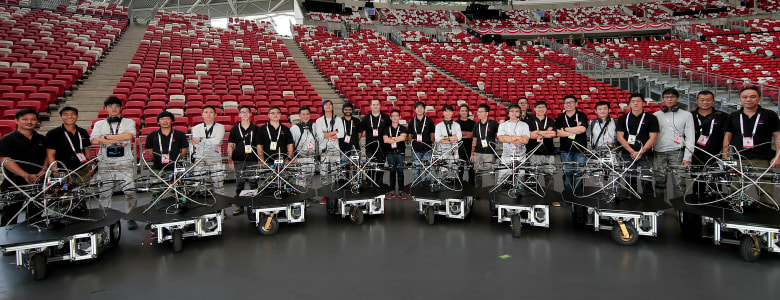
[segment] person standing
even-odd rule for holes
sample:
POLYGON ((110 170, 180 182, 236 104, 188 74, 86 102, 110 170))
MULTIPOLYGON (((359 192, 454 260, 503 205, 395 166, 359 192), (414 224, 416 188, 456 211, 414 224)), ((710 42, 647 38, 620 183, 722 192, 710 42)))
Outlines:
POLYGON ((530 132, 527 124, 519 119, 521 113, 520 106, 512 104, 508 108, 508 112, 509 120, 500 124, 497 133, 497 140, 503 143, 503 149, 501 157, 502 168, 498 173, 497 183, 503 182, 507 184, 512 182, 507 177, 515 171, 507 168, 513 166, 513 160, 518 159, 523 159, 525 155, 525 147, 530 138, 530 132))
POLYGON ((89 165, 85 166, 92 158, 88 148, 91 144, 87 130, 76 125, 78 118, 78 109, 72 106, 65 106, 58 111, 63 125, 47 132, 45 140, 45 144, 47 155, 47 161, 52 162, 57 161, 62 164, 56 167, 64 166, 68 171, 75 172, 70 178, 75 182, 81 183, 85 183, 90 181, 92 169, 89 165))
POLYGON ((659 131, 658 138, 654 146, 654 165, 656 173, 655 190, 657 195, 669 203, 666 191, 668 174, 671 173, 673 181, 672 198, 682 197, 686 189, 686 183, 679 171, 668 169, 669 166, 691 165, 695 141, 695 132, 693 116, 689 111, 678 108, 679 92, 672 87, 663 91, 662 96, 664 104, 661 110, 654 113, 659 123, 659 131))
POLYGON ((590 147, 592 151, 596 151, 600 149, 605 149, 609 150, 613 149, 617 146, 615 129, 616 127, 616 121, 609 117, 610 110, 608 101, 600 101, 595 104, 597 118, 591 121, 587 134, 590 141, 590 147))
MULTIPOLYGON (((363 135, 363 129, 360 121, 353 117, 354 106, 350 103, 346 103, 342 105, 343 119, 344 137, 339 139, 341 151, 348 156, 352 156, 359 155, 360 141, 363 135)), ((341 162, 345 163, 348 161, 345 157, 341 162)))
POLYGON ((413 183, 429 181, 428 175, 422 173, 423 166, 424 162, 430 162, 432 153, 432 149, 434 138, 435 128, 435 124, 432 119, 428 118, 425 114, 426 107, 423 102, 417 102, 414 107, 416 117, 409 123, 408 134, 407 135, 412 147, 412 160, 415 167, 413 174, 413 183))
POLYGON ((538 170, 542 172, 545 186, 550 187, 552 183, 552 175, 554 172, 555 156, 554 158, 555 151, 554 138, 558 136, 555 130, 555 122, 546 116, 547 110, 547 103, 543 101, 536 101, 534 105, 535 114, 526 121, 529 127, 530 134, 530 138, 526 148, 526 153, 532 156, 529 160, 533 166, 538 166, 538 170))
MULTIPOLYGON (((0 161, 8 178, 0 183, 0 192, 6 193, 18 190, 13 185, 21 186, 36 183, 46 171, 47 159, 47 151, 45 147, 45 137, 34 130, 38 122, 38 113, 31 109, 20 109, 15 114, 16 130, 3 136, 0 140, 0 161)), ((18 214, 24 206, 24 201, 9 202, 3 209, 0 226, 6 226, 18 223, 18 214)), ((29 204, 26 211, 26 219, 39 219, 41 210, 37 205, 29 204)))
MULTIPOLYGON (((269 122, 258 129, 259 137, 259 149, 258 153, 261 162, 269 166, 273 165, 275 160, 283 160, 287 162, 294 157, 294 143, 292 134, 289 128, 280 122, 281 114, 281 109, 276 106, 271 106, 268 111, 269 118, 269 122)), ((281 168, 281 166, 272 166, 275 168, 281 168)))
MULTIPOLYGON (((645 103, 643 95, 636 93, 629 95, 629 106, 631 111, 619 117, 616 124, 616 137, 618 142, 622 148, 621 154, 624 161, 632 162, 629 168, 635 170, 641 168, 643 174, 636 174, 637 176, 641 175, 645 175, 646 170, 652 170, 653 166, 653 146, 657 139, 659 130, 658 125, 658 121, 655 116, 644 111, 644 105, 645 103)), ((642 184, 642 198, 652 198, 654 193, 652 180, 643 177, 639 180, 642 184)), ((634 189, 638 192, 638 184, 636 175, 629 178, 629 182, 634 189)))
POLYGON ((341 160, 341 154, 338 140, 344 138, 344 131, 343 122, 341 118, 335 115, 332 101, 328 100, 324 100, 322 105, 323 107, 323 116, 317 119, 315 124, 317 129, 316 133, 319 144, 320 154, 321 158, 320 171, 321 178, 324 183, 328 183, 328 175, 337 171, 341 160))
MULTIPOLYGON (((474 128, 472 142, 472 150, 470 160, 473 162, 475 171, 485 172, 494 164, 496 156, 495 149, 496 136, 499 125, 497 121, 490 119, 489 113, 491 108, 485 103, 478 105, 477 112, 477 116, 479 121, 474 128)), ((475 183, 476 186, 482 186, 487 182, 491 182, 490 178, 485 178, 490 175, 483 175, 481 184, 475 183)))
POLYGON ((224 188, 224 181, 226 176, 222 159, 222 145, 225 133, 225 128, 223 124, 215 122, 216 110, 213 106, 205 105, 202 111, 203 123, 198 124, 191 128, 193 149, 192 156, 194 162, 199 162, 194 169, 198 174, 206 174, 206 180, 210 182, 214 192, 221 195, 225 195, 224 188))
MULTIPOLYGON (((365 142, 365 154, 369 162, 375 163, 379 165, 384 165, 386 157, 385 153, 389 150, 383 140, 382 133, 386 127, 390 125, 390 117, 385 113, 381 112, 381 101, 375 98, 370 101, 371 112, 362 118, 361 125, 364 130, 365 142)), ((376 183, 381 184, 384 173, 381 171, 369 171, 369 174, 376 183)))
POLYGON ((560 156, 564 171, 563 178, 564 187, 563 192, 570 191, 575 187, 578 193, 582 193, 584 188, 582 180, 578 180, 582 173, 574 170, 578 167, 585 164, 586 158, 583 152, 584 148, 587 147, 587 136, 586 134, 588 123, 587 115, 577 109, 577 98, 571 94, 563 97, 564 107, 564 112, 560 114, 555 123, 557 130, 557 134, 560 139, 560 156))
MULTIPOLYGON (((259 147, 259 138, 260 134, 256 125, 251 122, 251 115, 252 109, 248 106, 244 105, 239 108, 239 114, 241 121, 231 129, 228 139, 229 167, 235 171, 236 185, 236 195, 238 195, 245 189, 253 189, 258 184, 256 180, 248 182, 241 173, 251 166, 257 166, 259 159, 258 155, 261 151, 259 147)), ((233 217, 241 214, 245 211, 243 206, 239 206, 233 213, 233 217)))
MULTIPOLYGON (((458 151, 459 143, 462 139, 462 133, 459 124, 453 121, 454 108, 450 105, 444 105, 442 109, 443 117, 443 121, 437 124, 436 124, 434 133, 437 153, 441 158, 442 162, 447 168, 454 169, 458 169, 456 165, 458 158, 458 151)), ((448 178, 441 178, 441 180, 445 180, 448 178)))
MULTIPOLYGON (((697 108, 693 110, 696 146, 695 147, 692 159, 692 164, 701 166, 713 163, 719 156, 722 151, 723 146, 724 130, 725 123, 728 116, 727 114, 714 109, 713 105, 715 101, 713 92, 707 91, 700 91, 697 95, 697 108)), ((711 186, 713 191, 717 189, 714 183, 704 183, 698 182, 694 184, 694 195, 707 198, 709 196, 707 192, 707 186, 711 186)))
POLYGON ((390 187, 395 191, 388 194, 387 199, 392 199, 399 196, 402 199, 407 199, 407 196, 399 191, 404 185, 404 181, 403 168, 405 164, 405 154, 406 128, 399 124, 400 116, 400 111, 396 109, 391 111, 391 124, 385 128, 383 135, 384 143, 388 144, 390 150, 388 152, 387 159, 390 169, 390 180, 389 178, 390 187))
POLYGON ((186 156, 186 154, 189 146, 185 132, 179 131, 172 128, 175 118, 173 114, 167 111, 163 111, 157 115, 157 122, 161 129, 153 131, 147 135, 146 143, 144 149, 145 155, 151 155, 153 159, 153 164, 151 168, 168 173, 173 172, 177 160, 186 156))
POLYGON ((473 131, 476 123, 469 118, 470 111, 468 105, 462 104, 459 108, 459 117, 456 121, 460 126, 462 134, 462 146, 459 148, 458 153, 462 164, 459 168, 459 178, 462 182, 464 178, 464 172, 467 168, 469 177, 468 181, 471 185, 475 185, 475 172, 473 167, 471 164, 471 158, 473 151, 473 131))
MULTIPOLYGON (((300 122, 291 127, 291 132, 295 144, 294 153, 302 168, 301 171, 307 174, 314 174, 316 165, 315 162, 318 149, 315 131, 319 131, 318 126, 311 122, 311 112, 309 106, 301 106, 298 111, 300 122)), ((299 181, 295 184, 303 185, 306 183, 304 177, 299 177, 299 181)))

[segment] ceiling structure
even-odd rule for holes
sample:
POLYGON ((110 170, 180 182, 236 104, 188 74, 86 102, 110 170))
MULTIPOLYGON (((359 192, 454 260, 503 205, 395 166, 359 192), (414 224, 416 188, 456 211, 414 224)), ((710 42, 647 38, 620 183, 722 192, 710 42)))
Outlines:
POLYGON ((209 15, 210 19, 233 17, 239 17, 259 15, 293 10, 293 0, 122 0, 120 4, 132 6, 133 15, 137 16, 146 17, 157 8, 161 9, 209 15))

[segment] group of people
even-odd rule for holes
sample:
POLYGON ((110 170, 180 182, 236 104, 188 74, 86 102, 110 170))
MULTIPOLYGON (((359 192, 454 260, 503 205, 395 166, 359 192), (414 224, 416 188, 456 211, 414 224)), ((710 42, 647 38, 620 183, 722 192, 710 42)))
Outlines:
MULTIPOLYGON (((251 166, 272 165, 279 156, 297 159, 301 166, 314 172, 314 164, 319 158, 321 175, 325 175, 347 161, 350 156, 365 154, 365 158, 378 164, 387 164, 389 170, 390 198, 407 198, 402 192, 407 144, 415 167, 414 182, 430 180, 421 166, 435 154, 445 160, 467 162, 456 165, 459 178, 475 184, 475 173, 498 161, 505 164, 521 156, 541 168, 545 185, 550 186, 558 152, 563 169, 563 191, 583 189, 577 167, 585 163, 588 149, 619 149, 625 161, 633 162, 632 168, 652 169, 655 173, 655 187, 649 178, 640 178, 643 196, 666 198, 667 176, 672 173, 672 197, 682 196, 687 184, 671 166, 704 164, 714 157, 728 158, 729 149, 739 150, 742 157, 758 167, 779 167, 780 146, 772 150, 772 144, 780 140, 780 121, 777 114, 760 106, 761 90, 755 87, 746 87, 740 91, 739 98, 742 108, 729 114, 714 110, 714 94, 703 90, 696 98, 697 108, 690 111, 678 108, 679 92, 673 89, 663 91, 663 109, 652 114, 644 110, 646 102, 642 94, 631 94, 627 100, 630 111, 615 119, 610 118, 610 104, 602 101, 595 104, 596 119, 588 120, 588 116, 577 108, 578 100, 573 94, 563 97, 564 111, 554 120, 547 117, 548 104, 544 101, 535 102, 531 111, 527 97, 508 107, 508 118, 498 121, 491 118, 489 105, 479 104, 474 121, 468 105, 460 105, 456 114, 454 106, 446 105, 441 109, 442 121, 437 124, 428 116, 425 103, 419 102, 414 105, 415 116, 402 125, 400 110, 392 109, 389 115, 383 112, 381 100, 372 99, 369 112, 360 119, 353 116, 354 108, 349 102, 342 105, 342 116, 336 115, 332 101, 324 100, 322 106, 323 115, 312 123, 311 108, 303 106, 297 111, 301 121, 289 127, 280 122, 282 110, 272 105, 267 111, 269 122, 260 126, 252 122, 253 107, 239 107, 240 122, 230 129, 227 145, 228 166, 236 172, 236 194, 257 184, 242 177, 241 172, 251 166), (560 142, 557 150, 554 141, 557 137, 560 142)), ((68 105, 59 110, 62 126, 49 131, 45 137, 35 131, 39 116, 35 110, 20 109, 15 116, 18 129, 0 138, 0 158, 8 178, 0 186, 0 191, 12 191, 16 185, 35 184, 50 163, 57 162, 69 170, 75 170, 81 180, 110 180, 121 185, 129 211, 137 206, 135 187, 136 161, 133 144, 137 135, 135 121, 122 117, 122 100, 110 96, 103 102, 109 117, 95 122, 91 134, 77 125, 78 109, 68 105), (99 146, 98 160, 93 160, 88 148, 91 144, 99 146)), ((207 172, 215 193, 224 194, 224 169, 222 148, 225 126, 216 122, 217 108, 206 105, 202 111, 203 122, 192 127, 190 137, 172 127, 176 117, 168 111, 157 115, 158 129, 148 134, 144 148, 153 169, 164 171, 190 152, 197 171, 207 172)), ((18 202, 3 209, 2 225, 14 223, 22 204, 18 202)), ((105 190, 99 195, 100 205, 111 208, 112 190, 105 190)), ((374 182, 383 183, 384 171, 374 171, 369 175, 374 182)), ((41 213, 33 207, 29 207, 28 217, 41 213)), ((639 192, 637 179, 632 179, 631 183, 639 192)), ((135 229, 138 225, 131 221, 127 229, 135 229)), ((240 206, 233 215, 244 213, 240 206)), ((761 201, 773 201, 763 194, 761 201)))

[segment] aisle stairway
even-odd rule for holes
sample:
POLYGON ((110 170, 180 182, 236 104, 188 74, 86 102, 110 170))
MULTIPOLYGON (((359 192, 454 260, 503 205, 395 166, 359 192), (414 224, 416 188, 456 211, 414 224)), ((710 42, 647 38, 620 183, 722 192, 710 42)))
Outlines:
POLYGON ((300 48, 298 44, 292 39, 283 39, 283 41, 287 47, 291 55, 295 60, 301 70, 320 97, 324 100, 331 100, 334 104, 334 111, 340 114, 342 104, 346 102, 343 97, 332 87, 326 79, 316 68, 300 48))

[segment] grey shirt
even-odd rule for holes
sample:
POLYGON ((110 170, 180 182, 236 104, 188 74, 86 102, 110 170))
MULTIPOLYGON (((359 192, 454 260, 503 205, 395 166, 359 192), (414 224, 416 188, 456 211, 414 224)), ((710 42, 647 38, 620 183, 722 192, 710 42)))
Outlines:
POLYGON ((120 157, 106 157, 106 149, 112 144, 100 145, 99 158, 100 162, 113 163, 135 163, 135 154, 133 145, 134 138, 136 137, 136 124, 132 119, 126 118, 122 118, 120 122, 109 124, 106 119, 100 120, 94 124, 90 138, 93 139, 107 135, 111 135, 127 133, 132 133, 133 139, 115 143, 117 145, 124 146, 124 156, 120 157))
POLYGON ((660 130, 658 135, 658 139, 654 145, 654 151, 659 152, 665 152, 677 150, 685 148, 683 160, 687 161, 691 161, 695 142, 695 132, 693 116, 688 110, 679 109, 675 112, 668 112, 658 111, 654 113, 658 120, 660 130))

